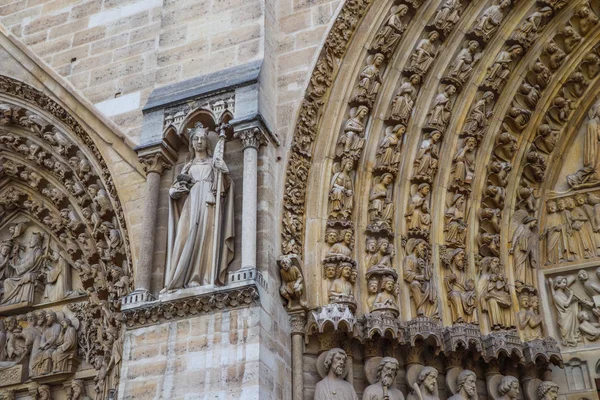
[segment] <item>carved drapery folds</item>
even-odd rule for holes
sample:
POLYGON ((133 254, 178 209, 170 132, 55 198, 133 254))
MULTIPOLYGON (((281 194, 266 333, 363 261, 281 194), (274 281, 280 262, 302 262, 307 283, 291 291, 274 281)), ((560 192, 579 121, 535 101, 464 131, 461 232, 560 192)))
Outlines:
MULTIPOLYGON (((0 315, 5 317, 1 322, 0 361, 4 362, 3 372, 18 379, 1 382, 2 386, 18 384, 28 379, 54 384, 67 381, 77 371, 90 369, 102 380, 97 384, 98 398, 103 398, 118 386, 121 355, 121 298, 129 292, 131 284, 131 262, 124 216, 109 170, 94 142, 77 120, 51 98, 21 82, 0 76, 0 87, 3 97, 0 106, 0 277, 2 290, 0 296, 0 315)), ((40 385, 36 393, 37 398, 50 398, 49 386, 40 385)), ((82 387, 69 398, 83 398, 82 387)), ((158 163, 150 163, 151 168, 158 168, 158 163)))

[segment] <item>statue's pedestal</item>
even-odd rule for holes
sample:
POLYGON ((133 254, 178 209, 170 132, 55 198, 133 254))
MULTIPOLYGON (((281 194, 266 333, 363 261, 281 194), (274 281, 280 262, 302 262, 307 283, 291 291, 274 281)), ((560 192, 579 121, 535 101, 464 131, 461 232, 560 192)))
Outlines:
POLYGON ((23 382, 27 379, 28 372, 27 369, 27 365, 20 364, 16 364, 13 362, 0 362, 0 387, 10 386, 13 385, 17 385, 23 382))

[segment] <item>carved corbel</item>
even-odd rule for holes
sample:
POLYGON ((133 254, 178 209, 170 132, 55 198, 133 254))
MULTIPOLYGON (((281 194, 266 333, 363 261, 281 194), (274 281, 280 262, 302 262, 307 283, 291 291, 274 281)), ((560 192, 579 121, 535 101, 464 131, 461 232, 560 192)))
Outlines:
POLYGON ((162 175, 163 171, 171 168, 172 164, 163 153, 159 152, 145 155, 139 157, 139 161, 143 164, 143 168, 146 174, 155 173, 162 175))

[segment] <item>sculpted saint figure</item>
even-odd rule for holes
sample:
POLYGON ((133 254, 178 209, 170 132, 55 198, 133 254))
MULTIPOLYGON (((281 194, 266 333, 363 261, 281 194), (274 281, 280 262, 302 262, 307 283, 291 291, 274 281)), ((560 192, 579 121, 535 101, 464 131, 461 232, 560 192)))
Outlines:
POLYGON ((404 279, 409 288, 414 307, 417 315, 431 318, 437 316, 438 312, 437 307, 437 292, 433 280, 433 272, 431 264, 427 257, 427 243, 421 239, 410 239, 406 246, 408 255, 404 259, 403 265, 404 271, 404 279))
POLYGON ((380 141, 376 155, 376 167, 397 167, 400 161, 400 150, 403 138, 406 128, 404 125, 399 124, 390 129, 386 129, 386 133, 383 139, 380 141))
POLYGON ((431 182, 437 171, 440 151, 440 144, 442 136, 441 131, 435 130, 430 133, 429 138, 423 141, 418 152, 413 165, 413 179, 424 180, 431 182))
POLYGON ((483 270, 489 272, 482 277, 479 289, 481 308, 482 312, 487 313, 491 329, 495 330, 502 329, 509 329, 515 326, 514 315, 511 309, 512 303, 508 280, 504 273, 497 257, 487 257, 482 260, 483 270))
POLYGON ((566 198, 566 204, 567 208, 570 212, 570 219, 572 231, 572 236, 576 246, 577 246, 576 254, 583 254, 585 258, 593 258, 596 254, 596 244, 594 238, 593 228, 584 210, 580 207, 576 205, 576 200, 572 197, 566 198))
POLYGON ((511 0, 500 0, 498 4, 494 4, 484 11, 476 22, 473 32, 484 39, 484 41, 488 41, 499 27, 504 17, 505 9, 511 5, 511 0))
POLYGON ((453 63, 449 66, 448 73, 448 77, 456 80, 461 83, 465 83, 469 77, 476 63, 480 60, 481 54, 477 54, 476 52, 479 47, 479 43, 473 40, 468 42, 465 48, 460 51, 453 63))
POLYGON ((190 151, 193 159, 185 165, 169 191, 170 199, 169 205, 168 248, 165 291, 213 284, 224 285, 228 266, 234 255, 233 241, 234 237, 233 190, 228 169, 222 157, 222 139, 217 146, 216 154, 213 158, 208 137, 208 130, 198 123, 190 132, 190 151), (216 204, 216 191, 224 194, 220 206, 216 204), (222 214, 216 215, 218 208, 222 214), (221 188, 216 186, 221 181, 221 188), (214 237, 217 231, 219 237, 214 237), (214 254, 215 247, 218 254, 214 254))
POLYGON ((343 376, 346 368, 347 356, 343 350, 338 348, 333 348, 327 354, 324 364, 324 368, 327 375, 316 385, 315 390, 314 400, 358 400, 358 397, 352 385, 343 379, 343 376))
MULTIPOLYGON (((339 171, 335 172, 331 180, 331 185, 329 194, 330 206, 330 218, 337 219, 345 219, 349 217, 352 211, 354 194, 353 189, 353 182, 351 174, 354 168, 354 162, 350 158, 342 160, 341 164, 341 168, 339 171)), ((334 164, 334 170, 337 168, 334 164)))
POLYGON ((91 398, 85 394, 85 386, 82 380, 78 379, 74 379, 71 384, 71 388, 70 397, 68 395, 68 400, 91 400, 91 398))
POLYGON ((553 382, 549 381, 544 381, 538 386, 537 395, 538 400, 557 400, 558 396, 559 389, 560 389, 558 385, 553 382))
POLYGON ((537 38, 537 34, 541 28, 545 25, 545 20, 552 15, 553 11, 551 7, 545 7, 540 10, 535 11, 527 17, 523 23, 511 34, 510 39, 528 46, 537 38))
POLYGON ((417 398, 416 400, 439 400, 438 389, 437 384, 438 372, 435 368, 428 366, 424 366, 420 372, 417 378, 417 382, 413 383, 413 390, 417 398))
POLYGON ((382 279, 382 289, 377 295, 374 300, 373 309, 397 309, 396 297, 395 293, 396 285, 394 278, 390 276, 384 276, 382 279))
POLYGON ((579 23, 579 28, 583 36, 587 35, 587 34, 599 21, 598 17, 590 7, 589 3, 586 2, 580 6, 577 10, 577 15, 580 18, 579 23))
POLYGON ((43 245, 44 237, 42 233, 34 232, 31 236, 29 244, 25 253, 22 257, 15 257, 10 263, 15 276, 4 280, 4 296, 1 304, 13 304, 23 302, 31 302, 34 300, 35 284, 38 276, 41 271, 44 259, 43 254, 43 245))
POLYGON ((445 0, 441 6, 438 10, 436 14, 432 25, 438 29, 442 31, 447 35, 451 30, 454 25, 459 21, 461 12, 463 8, 461 0, 445 0))
POLYGON ((378 53, 373 56, 368 58, 367 65, 361 72, 359 76, 359 82, 355 89, 352 101, 362 103, 371 103, 375 98, 381 85, 381 73, 380 68, 384 61, 384 57, 382 53, 378 53))
POLYGON ((418 92, 418 87, 421 82, 421 77, 417 74, 413 74, 409 80, 405 82, 399 87, 398 92, 394 98, 391 109, 391 118, 400 122, 406 125, 411 117, 414 106, 414 101, 418 92))
POLYGON ((473 371, 469 370, 463 370, 459 375, 457 379, 456 392, 453 396, 447 400, 474 400, 476 397, 476 375, 473 371))
POLYGON ((43 301, 57 301, 63 299, 70 291, 71 287, 70 278, 71 278, 69 265, 65 255, 61 251, 55 250, 51 258, 55 265, 51 265, 44 271, 46 278, 46 285, 44 289, 44 293, 42 297, 43 301))
POLYGON ((446 287, 448 301, 451 312, 453 323, 473 323, 475 318, 476 295, 475 292, 474 281, 467 276, 465 257, 465 249, 459 248, 452 251, 449 258, 448 272, 444 279, 446 287))
POLYGON ((69 370, 68 365, 68 361, 76 355, 77 347, 77 331, 72 325, 71 319, 65 318, 60 322, 61 329, 61 333, 56 343, 58 348, 52 353, 53 372, 64 372, 69 370))
POLYGON ((280 272, 282 283, 280 289, 280 293, 287 301, 287 310, 291 309, 294 301, 298 301, 301 305, 305 305, 307 303, 303 300, 304 290, 304 279, 300 267, 300 261, 297 255, 284 255, 279 260, 280 272))
POLYGON ((506 375, 508 376, 503 376, 498 386, 498 392, 501 396, 499 400, 513 400, 517 399, 520 392, 519 383, 518 379, 513 376, 506 375))
POLYGON ((52 372, 52 355, 59 345, 59 339, 61 335, 61 325, 57 323, 57 315, 52 311, 48 311, 46 314, 46 319, 44 328, 40 339, 39 348, 39 353, 32 359, 33 363, 32 370, 36 376, 47 374, 52 372))
POLYGON ((575 173, 567 176, 567 181, 570 186, 575 189, 579 188, 596 186, 600 184, 600 147, 599 143, 600 139, 600 104, 597 104, 589 111, 588 116, 587 129, 584 142, 583 167, 575 173))
POLYGON ((350 115, 351 118, 345 124, 344 129, 338 140, 336 148, 336 157, 353 157, 358 156, 364 145, 364 132, 366 124, 366 119, 369 113, 369 109, 366 106, 362 105, 351 110, 350 115))
POLYGON ((557 213, 557 203, 554 201, 548 201, 546 205, 547 211, 547 218, 543 233, 542 234, 546 241, 546 265, 552 265, 564 261, 566 238, 564 237, 565 233, 564 227, 561 221, 560 214, 557 213))
POLYGON ((579 302, 577 298, 569 287, 574 283, 575 279, 572 277, 557 276, 555 279, 549 278, 549 282, 553 300, 557 314, 557 321, 561 337, 562 345, 575 347, 581 339, 579 329, 578 322, 579 302))
POLYGON ((394 204, 392 200, 392 191, 393 175, 390 173, 385 173, 380 178, 376 178, 369 197, 369 206, 370 224, 373 226, 390 228, 394 213, 394 204))
POLYGON ((467 137, 462 148, 458 150, 453 159, 451 181, 451 187, 458 190, 468 190, 473 180, 475 173, 475 160, 477 143, 475 137, 467 137))
POLYGON ((447 210, 446 208, 445 217, 444 237, 447 244, 458 247, 464 247, 465 245, 466 225, 464 221, 464 217, 465 195, 457 193, 453 197, 450 206, 447 210))
MULTIPOLYGON (((587 296, 591 299, 595 296, 600 294, 600 284, 596 283, 590 282, 589 277, 587 271, 582 269, 578 271, 578 279, 582 285, 587 296)), ((600 268, 597 268, 596 275, 600 278, 600 268)))
POLYGON ((376 35, 373 42, 373 50, 378 51, 388 56, 392 54, 401 37, 405 29, 405 27, 401 19, 408 13, 408 7, 402 4, 398 6, 392 7, 391 14, 386 23, 379 31, 376 35))
POLYGON ((399 368, 399 363, 395 358, 389 357, 383 357, 379 365, 377 371, 377 377, 376 382, 366 388, 363 394, 362 400, 404 400, 404 397, 402 393, 395 385, 396 378, 399 368))
POLYGON ((327 255, 328 256, 338 256, 351 257, 352 253, 353 243, 353 234, 352 230, 349 229, 342 231, 338 241, 331 247, 327 255))
POLYGON ((538 238, 534 230, 537 224, 537 220, 527 215, 516 229, 513 235, 509 252, 513 256, 513 260, 515 273, 515 280, 523 284, 533 286, 534 282, 535 269, 537 265, 537 261, 535 252, 537 247, 538 238))
POLYGON ((414 52, 411 56, 411 60, 410 67, 418 74, 422 76, 428 71, 436 56, 438 51, 437 46, 435 43, 439 38, 439 34, 437 31, 433 31, 428 34, 428 37, 421 40, 417 46, 414 52))
POLYGON ((442 129, 446 127, 450 119, 452 110, 452 97, 456 91, 456 87, 453 85, 447 85, 444 90, 437 94, 434 100, 432 108, 427 116, 429 116, 428 125, 442 129))
POLYGON ((492 116, 493 112, 487 108, 493 103, 494 95, 491 91, 486 91, 480 99, 475 104, 471 110, 463 131, 463 135, 471 136, 479 139, 480 141, 483 136, 488 125, 488 119, 492 116))
POLYGON ((330 302, 350 301, 354 301, 353 290, 353 286, 351 281, 352 269, 352 265, 346 262, 340 263, 340 269, 338 277, 332 282, 329 292, 329 298, 330 302))
POLYGON ((431 217, 429 207, 429 199, 430 185, 426 183, 423 183, 418 186, 417 192, 412 196, 405 215, 409 231, 416 231, 427 232, 431 223, 431 217))
POLYGON ((529 341, 543 338, 542 337, 542 317, 538 312, 537 308, 539 307, 539 300, 536 295, 529 296, 527 293, 522 293, 519 297, 520 305, 520 309, 517 315, 517 321, 519 326, 519 330, 522 332, 524 341, 529 341), (536 302, 536 309, 534 309, 533 303, 536 302))

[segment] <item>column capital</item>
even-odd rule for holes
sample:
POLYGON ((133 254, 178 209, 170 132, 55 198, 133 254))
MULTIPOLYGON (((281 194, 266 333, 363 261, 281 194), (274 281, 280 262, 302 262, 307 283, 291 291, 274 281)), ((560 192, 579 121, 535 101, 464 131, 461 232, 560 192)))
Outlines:
POLYGON ((166 170, 171 168, 177 162, 177 152, 168 144, 164 141, 136 147, 135 150, 138 154, 138 158, 144 169, 147 175, 151 173, 156 173, 160 175, 166 170))
POLYGON ((303 335, 305 334, 306 320, 307 322, 306 314, 303 310, 299 312, 291 313, 289 316, 291 327, 291 334, 294 335, 298 334, 303 335))
POLYGON ((234 137, 240 140, 244 147, 244 149, 250 147, 258 149, 258 147, 267 143, 267 141, 263 133, 260 128, 256 127, 249 127, 236 132, 235 131, 234 137))

